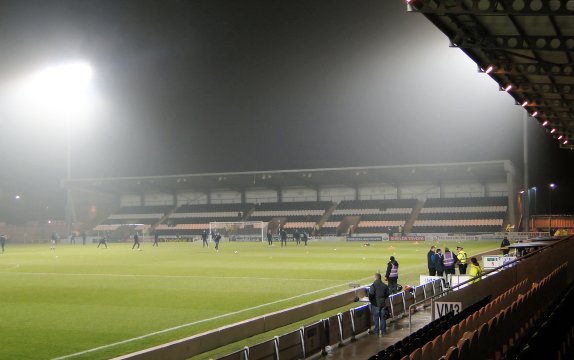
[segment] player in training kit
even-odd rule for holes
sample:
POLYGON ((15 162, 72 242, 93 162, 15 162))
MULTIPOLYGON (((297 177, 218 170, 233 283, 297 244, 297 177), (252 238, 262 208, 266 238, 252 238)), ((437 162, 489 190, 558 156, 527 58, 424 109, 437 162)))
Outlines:
POLYGON ((56 242, 57 242, 59 235, 54 232, 53 231, 51 238, 51 245, 50 250, 55 250, 56 246, 56 242))
POLYGON ((132 251, 136 246, 137 244, 137 248, 138 250, 140 249, 139 236, 137 232, 136 232, 133 237, 134 242, 132 247, 132 251))
POLYGON ((297 228, 293 234, 293 237, 297 245, 300 245, 301 234, 300 234, 298 229, 297 228))
POLYGON ((7 237, 6 235, 0 235, 0 242, 1 252, 4 253, 5 244, 7 237))
POLYGON ((307 246, 308 237, 308 233, 305 231, 303 231, 302 236, 302 238, 304 242, 305 246, 307 246))
POLYGON ((280 234, 281 244, 282 248, 283 246, 287 246, 287 233, 282 227, 279 232, 280 234))
POLYGON ((158 236, 157 231, 154 235, 154 241, 152 247, 154 246, 158 247, 159 246, 158 242, 159 240, 159 234, 158 236))
POLYGON ((101 247, 100 246, 100 245, 104 245, 106 249, 108 248, 107 244, 106 235, 102 236, 99 240, 97 248, 101 247))
POLYGON ((216 233, 214 238, 213 239, 215 243, 215 250, 218 251, 219 243, 221 239, 221 235, 218 233, 216 233))

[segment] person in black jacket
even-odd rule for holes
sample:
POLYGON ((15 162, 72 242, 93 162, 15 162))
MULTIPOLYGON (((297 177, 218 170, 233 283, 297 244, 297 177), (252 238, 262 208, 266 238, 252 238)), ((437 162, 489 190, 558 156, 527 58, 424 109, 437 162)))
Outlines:
POLYGON ((387 285, 382 282, 380 273, 375 273, 375 280, 369 289, 369 299, 371 299, 371 311, 373 318, 374 328, 372 334, 375 335, 381 334, 385 334, 386 330, 385 309, 385 301, 389 296, 389 290, 387 285))
POLYGON ((298 229, 297 228, 293 234, 293 237, 297 245, 300 245, 300 237, 301 237, 298 229))
POLYGON ((1 252, 4 253, 5 247, 5 243, 7 239, 7 236, 3 234, 1 235, 0 236, 0 242, 1 252))
POLYGON ((139 236, 137 232, 133 235, 133 243, 132 250, 137 246, 138 251, 140 248, 139 236))
POLYGON ((202 233, 201 238, 202 236, 202 247, 208 247, 208 234, 207 230, 204 230, 202 233))
POLYGON ((305 231, 303 231, 302 234, 302 239, 305 245, 306 246, 307 246, 308 238, 308 233, 305 231))
POLYGON ((215 249, 218 253, 219 243, 221 239, 221 234, 217 232, 216 231, 215 236, 213 239, 215 244, 215 249))
POLYGON ((282 248, 283 246, 287 246, 287 233, 282 227, 279 232, 280 234, 281 244, 282 248))
POLYGON ((437 249, 435 254, 434 257, 434 261, 436 272, 436 276, 443 276, 445 268, 444 263, 444 258, 442 254, 440 247, 439 249, 437 249))
POLYGON ((435 246, 432 246, 427 254, 427 263, 429 272, 429 276, 435 276, 436 274, 436 269, 434 261, 434 259, 436 248, 435 246))
POLYGON ((267 234, 268 245, 272 245, 273 241, 273 236, 271 230, 269 230, 268 229, 267 234))
POLYGON ((507 237, 505 236, 502 241, 500 245, 500 248, 504 248, 502 250, 503 255, 507 255, 509 252, 508 246, 510 246, 510 243, 507 237))

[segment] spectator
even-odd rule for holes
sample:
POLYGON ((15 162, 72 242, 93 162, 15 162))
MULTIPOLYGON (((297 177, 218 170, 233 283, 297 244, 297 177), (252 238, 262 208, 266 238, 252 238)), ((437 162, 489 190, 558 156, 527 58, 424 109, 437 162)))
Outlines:
POLYGON ((428 263, 429 276, 435 276, 436 274, 436 269, 434 261, 435 252, 436 248, 435 246, 432 246, 427 254, 427 265, 428 263))
POLYGON ((373 318, 374 328, 372 334, 375 335, 381 334, 381 335, 385 334, 386 330, 385 309, 385 301, 389 295, 389 290, 387 285, 382 282, 380 273, 377 273, 374 275, 375 279, 369 290, 369 298, 371 302, 371 311, 373 318))
POLYGON ((444 262, 444 258, 441 252, 441 248, 437 249, 434 258, 434 262, 437 276, 443 276, 445 268, 444 262))
POLYGON ((502 249, 502 251, 503 255, 507 255, 509 252, 508 245, 509 247, 510 243, 507 237, 505 236, 502 241, 500 245, 500 246, 502 249))

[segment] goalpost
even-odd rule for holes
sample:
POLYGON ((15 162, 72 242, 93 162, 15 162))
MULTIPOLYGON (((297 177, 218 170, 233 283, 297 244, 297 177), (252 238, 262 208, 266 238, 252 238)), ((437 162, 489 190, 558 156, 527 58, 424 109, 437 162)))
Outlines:
POLYGON ((217 232, 221 234, 222 237, 228 238, 229 241, 264 241, 266 237, 268 223, 260 221, 244 221, 242 222, 209 222, 209 228, 210 234, 217 232))

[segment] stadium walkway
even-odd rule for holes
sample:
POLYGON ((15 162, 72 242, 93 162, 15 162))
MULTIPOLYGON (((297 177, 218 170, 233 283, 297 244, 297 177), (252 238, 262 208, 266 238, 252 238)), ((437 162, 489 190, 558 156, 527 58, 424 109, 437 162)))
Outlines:
MULTIPOLYGON (((327 355, 321 357, 321 359, 337 360, 352 359, 366 360, 373 355, 395 343, 410 334, 409 329, 409 316, 387 324, 387 335, 379 336, 367 334, 357 337, 356 341, 347 343, 341 347, 333 347, 327 355)), ((412 316, 412 332, 416 331, 431 322, 431 308, 429 307, 423 310, 420 310, 412 316)))

